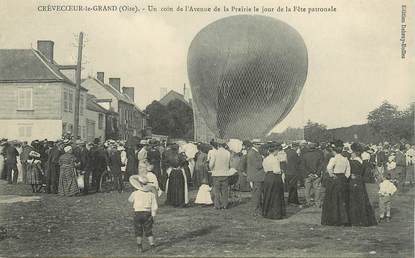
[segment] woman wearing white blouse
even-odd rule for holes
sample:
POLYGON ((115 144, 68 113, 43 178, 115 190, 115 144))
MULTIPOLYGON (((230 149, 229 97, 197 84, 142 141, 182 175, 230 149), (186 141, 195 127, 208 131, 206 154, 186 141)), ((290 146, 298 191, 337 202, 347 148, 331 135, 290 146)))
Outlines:
POLYGON ((330 176, 326 188, 326 193, 322 209, 321 225, 343 226, 349 224, 348 209, 347 205, 348 187, 347 180, 350 176, 350 165, 348 159, 342 155, 343 142, 339 140, 331 143, 331 145, 334 156, 329 162, 327 166, 327 170, 330 176))
POLYGON ((263 217, 271 219, 282 219, 286 216, 286 211, 284 197, 284 176, 280 165, 281 161, 282 163, 281 156, 277 153, 282 149, 280 144, 275 143, 270 146, 268 151, 269 155, 264 159, 262 164, 264 170, 266 174, 265 175, 263 191, 263 217))

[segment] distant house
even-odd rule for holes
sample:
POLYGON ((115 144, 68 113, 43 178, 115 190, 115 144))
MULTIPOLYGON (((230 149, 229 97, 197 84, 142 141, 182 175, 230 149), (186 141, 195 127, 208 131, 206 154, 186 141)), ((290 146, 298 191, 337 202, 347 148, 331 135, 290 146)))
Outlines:
POLYGON ((95 96, 87 93, 86 110, 86 140, 92 142, 95 138, 99 138, 102 143, 106 138, 106 136, 111 129, 112 128, 107 128, 107 120, 114 116, 118 116, 118 114, 114 112, 108 110, 99 105, 96 101, 97 100, 95 96))
POLYGON ((162 97, 159 101, 162 105, 167 106, 170 102, 174 100, 178 100, 184 103, 190 107, 192 107, 191 102, 189 102, 185 99, 184 95, 177 92, 173 90, 170 90, 167 94, 162 97))
MULTIPOLYGON (((37 50, 33 49, 0 49, 0 136, 12 139, 28 140, 41 139, 46 139, 55 140, 61 137, 64 132, 72 132, 74 122, 75 84, 64 73, 60 71, 60 67, 54 59, 54 41, 37 41, 37 50)), ((86 107, 87 91, 85 88, 81 88, 80 99, 80 108, 79 131, 82 139, 87 139, 86 107)))
POLYGON ((147 124, 147 117, 145 113, 138 108, 134 101, 134 87, 122 87, 122 93, 121 90, 121 82, 120 78, 109 78, 108 84, 104 82, 104 72, 97 72, 97 78, 89 77, 83 80, 82 85, 84 87, 92 94, 96 96, 95 102, 109 111, 118 113, 118 117, 113 116, 108 122, 113 124, 112 127, 117 131, 112 134, 113 135, 107 134, 107 138, 116 138, 126 140, 128 140, 134 137, 143 137, 147 124))

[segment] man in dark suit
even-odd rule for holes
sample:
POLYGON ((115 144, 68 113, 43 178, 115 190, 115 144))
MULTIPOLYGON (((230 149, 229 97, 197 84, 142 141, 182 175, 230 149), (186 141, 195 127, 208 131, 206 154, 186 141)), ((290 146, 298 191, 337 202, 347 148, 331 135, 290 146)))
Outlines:
POLYGON ((5 159, 5 167, 7 172, 7 176, 8 184, 17 184, 18 172, 19 174, 17 167, 17 156, 19 156, 19 154, 16 148, 11 143, 7 143, 4 148, 3 151, 3 155, 5 159))
POLYGON ((118 149, 117 151, 117 147, 115 144, 110 147, 108 161, 109 161, 108 165, 109 169, 113 175, 114 177, 116 190, 120 193, 122 193, 123 189, 123 184, 121 170, 122 164, 121 157, 121 153, 118 149))
POLYGON ((288 204, 292 203, 293 204, 300 204, 298 199, 297 184, 301 174, 301 172, 299 168, 300 159, 296 151, 292 149, 293 148, 289 145, 285 145, 285 144, 282 146, 287 156, 287 162, 285 176, 286 174, 286 180, 288 195, 288 204))
POLYGON ((248 141, 244 141, 244 145, 248 151, 247 154, 247 179, 250 183, 252 188, 252 200, 254 208, 254 216, 258 216, 261 215, 262 207, 261 208, 262 202, 262 196, 265 173, 262 166, 263 158, 259 151, 260 144, 258 143, 253 144, 248 141))
POLYGON ((50 149, 47 164, 48 168, 47 170, 46 189, 47 193, 50 193, 57 194, 58 192, 59 175, 60 171, 59 160, 60 157, 63 153, 63 147, 61 142, 57 141, 54 146, 50 149))
POLYGON ((313 206, 312 199, 312 191, 314 191, 314 203, 317 207, 321 206, 320 192, 321 182, 321 175, 324 168, 324 156, 321 150, 317 149, 317 144, 313 143, 309 143, 303 150, 300 159, 300 167, 305 180, 304 184, 305 188, 306 206, 313 206))

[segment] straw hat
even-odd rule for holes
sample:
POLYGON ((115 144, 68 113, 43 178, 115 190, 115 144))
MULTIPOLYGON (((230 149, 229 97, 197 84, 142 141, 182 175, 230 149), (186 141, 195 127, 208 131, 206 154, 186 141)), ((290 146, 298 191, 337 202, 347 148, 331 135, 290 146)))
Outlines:
POLYGON ((130 183, 135 189, 147 192, 147 191, 151 191, 150 190, 147 186, 146 188, 148 181, 149 183, 148 178, 140 175, 132 175, 131 177, 130 175, 129 181, 130 183))

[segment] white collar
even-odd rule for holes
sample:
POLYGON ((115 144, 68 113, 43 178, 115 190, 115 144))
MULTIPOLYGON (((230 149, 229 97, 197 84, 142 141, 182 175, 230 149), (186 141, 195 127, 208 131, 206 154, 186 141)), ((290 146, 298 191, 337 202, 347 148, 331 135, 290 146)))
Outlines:
POLYGON ((257 148, 253 147, 252 148, 253 150, 257 152, 259 152, 257 148))

